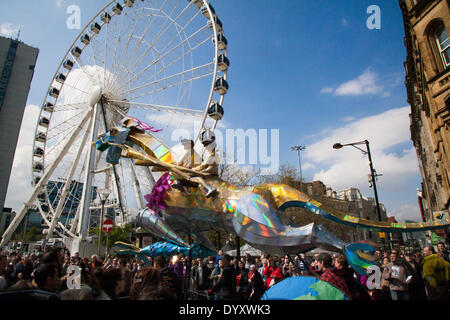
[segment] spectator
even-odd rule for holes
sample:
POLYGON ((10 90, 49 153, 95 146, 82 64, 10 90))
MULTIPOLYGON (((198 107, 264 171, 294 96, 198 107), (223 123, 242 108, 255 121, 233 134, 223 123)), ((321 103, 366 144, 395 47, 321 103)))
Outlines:
POLYGON ((8 285, 8 282, 6 278, 7 260, 8 260, 6 255, 2 253, 0 253, 0 292, 1 292, 7 289, 8 285))
POLYGON ((283 275, 285 278, 290 277, 295 277, 300 276, 300 274, 294 263, 294 262, 290 261, 288 265, 288 269, 283 273, 283 275))
POLYGON ((36 290, 37 288, 37 286, 30 281, 24 280, 19 280, 13 285, 9 287, 6 291, 21 291, 36 290))
POLYGON ((18 278, 20 279, 31 280, 31 276, 33 271, 33 264, 30 257, 26 256, 19 262, 19 263, 16 268, 16 273, 18 278))
POLYGON ((375 252, 375 257, 376 255, 377 259, 381 260, 382 258, 382 251, 379 249, 378 248, 375 252))
POLYGON ((248 277, 247 295, 248 294, 247 300, 260 300, 265 290, 265 286, 261 275, 257 270, 255 265, 251 265, 248 277))
POLYGON ((212 288, 213 284, 211 279, 210 277, 213 272, 215 268, 214 267, 214 258, 210 257, 209 259, 208 257, 207 268, 207 283, 208 281, 207 288, 209 288, 207 289, 212 288))
MULTIPOLYGON (((224 267, 222 259, 218 261, 218 268, 214 268, 210 276, 210 280, 212 281, 212 288, 217 284, 218 281, 221 276, 222 276, 224 267)), ((215 300, 218 300, 218 296, 216 294, 215 296, 215 300)), ((212 291, 212 289, 211 288, 211 293, 212 291)))
POLYGON ((450 259, 448 250, 446 248, 445 244, 443 242, 439 242, 438 245, 438 250, 442 255, 442 257, 445 261, 450 262, 450 259))
POLYGON ((282 280, 283 276, 281 271, 279 267, 275 265, 275 260, 272 256, 270 259, 269 257, 269 264, 264 270, 263 275, 266 276, 266 288, 270 288, 271 287, 282 280))
POLYGON ((200 258, 196 260, 196 264, 193 268, 192 276, 194 284, 194 290, 203 292, 204 291, 208 289, 209 285, 209 278, 210 272, 208 268, 203 262, 204 261, 200 258))
POLYGON ((427 295, 430 300, 435 300, 448 299, 449 297, 450 266, 450 263, 449 263, 443 259, 440 259, 434 251, 434 247, 428 246, 423 249, 424 260, 423 258, 422 267, 423 278, 425 281, 427 295))
POLYGON ((124 290, 120 293, 119 294, 120 297, 128 297, 132 283, 133 279, 133 275, 131 271, 127 268, 127 261, 124 257, 119 260, 119 269, 122 273, 122 277, 124 278, 124 290))
POLYGON ((263 278, 264 283, 266 280, 266 276, 263 275, 264 273, 265 268, 267 267, 269 263, 267 258, 262 258, 261 260, 261 264, 259 268, 258 267, 258 272, 260 273, 263 278))
POLYGON ((218 272, 219 259, 220 260, 222 260, 223 255, 223 251, 221 250, 219 250, 218 253, 215 258, 215 262, 214 265, 216 269, 217 274, 218 272))
POLYGON ((245 256, 245 266, 244 264, 245 269, 249 270, 251 265, 254 264, 255 264, 255 262, 252 256, 248 253, 245 256))
POLYGON ((349 290, 343 274, 343 273, 338 270, 332 266, 332 258, 330 254, 323 252, 318 255, 317 260, 317 271, 321 272, 320 279, 324 281, 329 283, 342 291, 347 297, 351 298, 352 296, 349 290))
POLYGON ((305 254, 301 254, 295 257, 295 260, 297 264, 297 267, 300 273, 300 275, 302 275, 304 276, 308 274, 308 268, 306 262, 305 264, 306 258, 305 254))
POLYGON ((159 270, 160 274, 161 282, 161 286, 165 287, 175 295, 178 299, 182 299, 182 293, 180 284, 176 274, 168 268, 166 259, 161 256, 155 258, 154 264, 154 268, 159 270))
POLYGON ((359 283, 354 277, 354 270, 349 266, 345 255, 340 254, 336 256, 335 263, 335 267, 336 273, 344 279, 347 285, 350 294, 349 298, 353 300, 364 300, 379 299, 375 294, 372 298, 367 289, 359 283))
POLYGON ((74 264, 79 266, 81 264, 82 260, 80 256, 79 257, 79 252, 75 252, 74 257, 73 255, 74 264))
POLYGON ((242 261, 238 261, 238 267, 236 270, 236 284, 237 298, 240 300, 246 300, 247 298, 248 280, 248 276, 249 270, 247 269, 242 261))
POLYGON ((410 300, 407 279, 410 274, 409 274, 408 270, 399 258, 399 254, 397 250, 392 250, 390 257, 390 261, 384 269, 382 274, 382 278, 389 281, 389 288, 392 300, 410 300))
POLYGON ((165 301, 170 300, 176 300, 177 298, 172 292, 165 287, 161 286, 160 286, 152 288, 146 289, 145 289, 139 297, 138 300, 161 300, 165 301))
POLYGON ((408 286, 411 300, 426 300, 426 295, 424 282, 421 273, 421 268, 419 264, 414 260, 414 255, 411 251, 405 255, 406 259, 406 265, 410 274, 412 277, 410 281, 408 286))
POLYGON ((183 290, 184 286, 184 266, 182 260, 181 262, 181 258, 183 258, 180 254, 180 256, 175 255, 169 265, 170 270, 175 273, 179 282, 181 290, 183 290))
POLYGON ((93 276, 96 269, 102 266, 101 262, 98 256, 94 254, 94 255, 91 256, 91 261, 89 269, 91 273, 91 276, 93 276))
MULTIPOLYGON (((391 297, 389 289, 389 281, 385 279, 381 278, 381 282, 382 298, 384 300, 391 300, 391 297)), ((388 258, 383 258, 382 261, 380 268, 382 272, 385 269, 390 262, 390 259, 388 258)))
POLYGON ((125 283, 122 273, 119 269, 111 269, 106 271, 102 271, 98 267, 95 275, 98 280, 100 287, 99 294, 95 298, 95 300, 117 300, 119 293, 123 292, 125 283))
POLYGON ((137 273, 130 291, 130 300, 140 300, 141 296, 145 291, 149 292, 161 286, 161 276, 159 270, 155 268, 150 267, 146 267, 139 271, 137 273))
POLYGON ((57 292, 60 285, 59 280, 57 267, 53 264, 49 263, 43 263, 38 266, 35 273, 34 277, 34 281, 37 287, 41 290, 52 292, 57 292))
POLYGON ((220 300, 231 300, 235 299, 236 295, 236 277, 235 270, 230 267, 230 256, 226 254, 222 258, 223 266, 223 270, 216 284, 213 288, 213 292, 216 293, 220 300))
POLYGON ((76 289, 64 290, 64 291, 60 293, 60 300, 73 301, 95 300, 91 290, 87 288, 84 288, 80 289, 76 289))

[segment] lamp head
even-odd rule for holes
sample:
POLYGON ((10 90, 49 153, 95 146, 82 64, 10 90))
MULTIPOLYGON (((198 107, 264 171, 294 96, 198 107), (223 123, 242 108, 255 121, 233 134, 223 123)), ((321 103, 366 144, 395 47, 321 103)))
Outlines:
POLYGON ((109 196, 111 192, 111 190, 107 189, 98 189, 97 192, 99 195, 101 199, 101 200, 105 200, 108 199, 109 196))
POLYGON ((341 143, 337 143, 333 145, 333 149, 339 149, 343 148, 343 145, 341 143))

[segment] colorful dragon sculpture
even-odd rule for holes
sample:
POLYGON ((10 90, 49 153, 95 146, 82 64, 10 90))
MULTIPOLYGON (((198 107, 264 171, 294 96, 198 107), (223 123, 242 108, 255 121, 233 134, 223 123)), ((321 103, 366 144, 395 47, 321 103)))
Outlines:
POLYGON ((116 163, 120 157, 135 159, 137 165, 152 167, 153 171, 163 172, 151 193, 145 197, 149 204, 140 211, 136 221, 138 225, 165 240, 183 246, 189 246, 182 238, 187 235, 193 235, 197 241, 208 248, 214 248, 204 233, 208 231, 221 231, 236 234, 247 243, 270 254, 295 254, 318 247, 326 249, 343 249, 347 244, 336 238, 322 226, 314 224, 298 227, 292 224, 285 211, 292 207, 303 208, 314 214, 348 226, 363 228, 379 232, 412 232, 448 228, 450 221, 419 223, 395 223, 367 220, 329 209, 310 197, 286 185, 269 184, 239 187, 228 184, 217 176, 200 172, 175 164, 169 149, 149 131, 155 131, 145 127, 137 119, 126 118, 117 127, 100 137, 97 143, 97 150, 108 151, 107 162, 116 163), (201 186, 208 186, 218 191, 214 196, 207 196, 201 186), (194 182, 196 177, 201 177, 205 183, 199 184, 194 182), (173 187, 180 181, 184 181, 182 189, 173 187))

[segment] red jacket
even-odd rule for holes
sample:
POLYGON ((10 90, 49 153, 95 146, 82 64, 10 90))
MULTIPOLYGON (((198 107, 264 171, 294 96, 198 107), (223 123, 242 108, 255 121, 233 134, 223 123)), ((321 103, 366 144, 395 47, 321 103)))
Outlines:
POLYGON ((269 288, 270 286, 270 284, 273 278, 272 276, 276 277, 275 278, 275 283, 277 283, 282 280, 283 277, 280 268, 275 266, 275 269, 269 266, 267 267, 266 267, 263 273, 263 275, 267 276, 266 283, 266 287, 269 288))

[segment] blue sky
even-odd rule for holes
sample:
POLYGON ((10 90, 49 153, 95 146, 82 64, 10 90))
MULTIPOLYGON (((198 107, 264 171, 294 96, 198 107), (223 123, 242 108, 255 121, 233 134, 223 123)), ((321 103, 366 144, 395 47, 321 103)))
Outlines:
MULTIPOLYGON (((328 0, 302 1, 234 0, 211 2, 222 22, 229 43, 228 50, 231 66, 228 74, 230 86, 224 105, 226 126, 233 128, 280 129, 280 163, 297 166, 297 154, 291 151, 292 146, 301 144, 308 147, 302 154, 303 174, 306 180, 319 179, 335 190, 357 186, 367 198, 373 196, 373 190, 368 188, 367 177, 369 170, 366 158, 358 151, 350 148, 334 151, 331 146, 336 142, 348 143, 368 139, 371 143, 375 169, 384 176, 378 180, 379 200, 386 205, 389 215, 394 215, 401 219, 419 220, 416 191, 421 181, 417 160, 410 138, 403 63, 406 57, 403 41, 404 33, 401 12, 397 2, 392 0, 378 1, 352 0, 334 1, 328 0), (366 23, 370 15, 366 12, 369 5, 378 5, 381 10, 381 30, 368 30, 366 23)), ((41 49, 27 104, 40 106, 58 63, 80 31, 66 28, 66 8, 73 4, 80 6, 82 27, 105 5, 107 1, 25 0, 10 2, 0 13, 0 32, 9 33, 20 28, 22 41, 41 49)), ((15 156, 29 157, 30 150, 24 137, 15 156)), ((20 198, 12 196, 12 189, 20 187, 13 182, 6 203, 13 206, 20 202, 20 198)), ((16 162, 15 170, 21 166, 16 162)))

